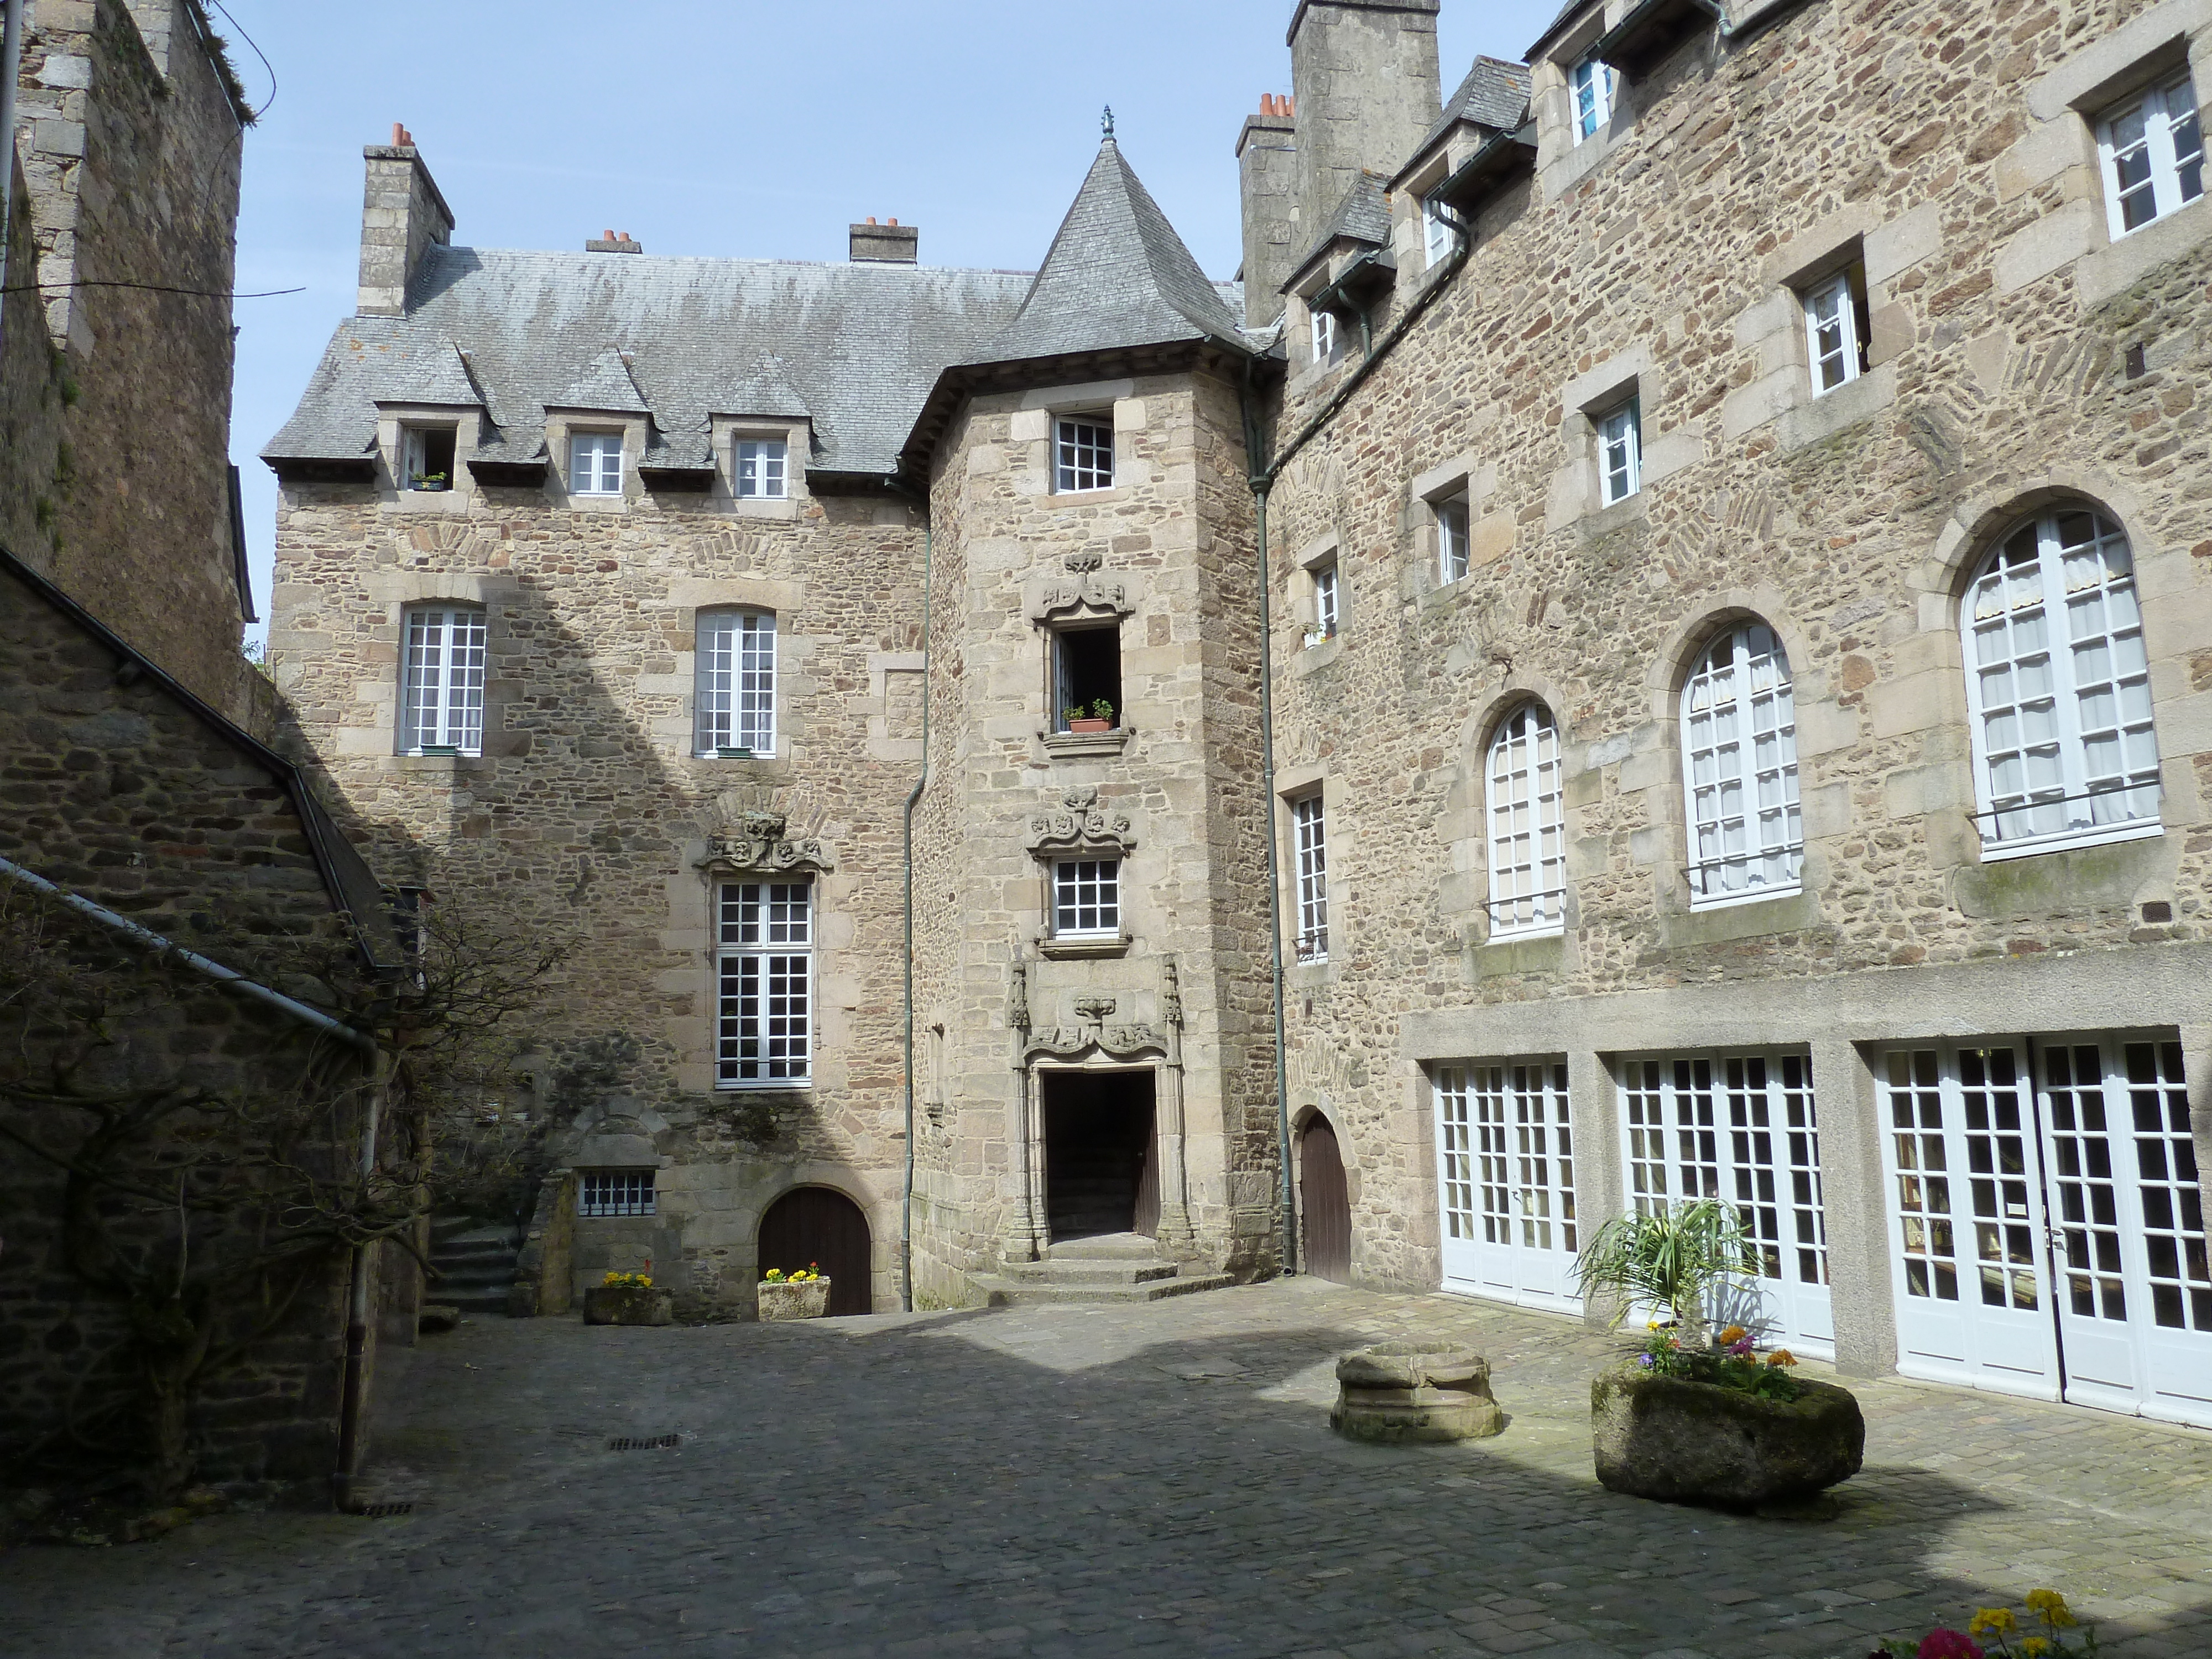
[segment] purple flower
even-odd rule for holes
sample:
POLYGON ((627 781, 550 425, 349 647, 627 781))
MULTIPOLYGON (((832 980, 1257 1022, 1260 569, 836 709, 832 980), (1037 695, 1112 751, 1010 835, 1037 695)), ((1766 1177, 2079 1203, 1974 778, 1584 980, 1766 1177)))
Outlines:
POLYGON ((1638 1356, 1639 1365, 1645 1369, 1650 1369, 1655 1364, 1653 1357, 1647 1352, 1638 1356))

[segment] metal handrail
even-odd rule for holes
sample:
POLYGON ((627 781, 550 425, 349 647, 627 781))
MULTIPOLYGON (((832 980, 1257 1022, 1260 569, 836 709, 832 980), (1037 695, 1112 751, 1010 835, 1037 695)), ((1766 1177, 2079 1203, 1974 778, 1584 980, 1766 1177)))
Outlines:
MULTIPOLYGON (((2131 794, 2139 790, 2151 790, 2161 802, 2164 792, 2161 781, 2150 781, 2138 783, 2106 785, 2061 795, 2046 795, 2024 800, 2019 805, 1991 808, 1969 815, 1969 821, 1975 824, 1978 835, 1984 843, 2000 843, 2010 840, 2027 839, 2034 835, 2066 833, 2070 830, 2108 826, 2069 824, 2061 830, 2032 831, 2027 835, 2008 836, 1983 830, 1983 820, 1999 820, 2005 815, 2032 812, 2039 809, 2108 796, 2131 794)), ((2145 821, 2155 814, 2145 814, 2118 821, 2124 823, 2145 821)))

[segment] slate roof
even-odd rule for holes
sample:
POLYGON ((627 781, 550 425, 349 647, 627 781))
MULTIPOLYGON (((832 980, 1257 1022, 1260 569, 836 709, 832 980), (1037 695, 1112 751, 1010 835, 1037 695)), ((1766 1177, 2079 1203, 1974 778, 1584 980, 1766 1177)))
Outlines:
POLYGON ((1497 132, 1516 131, 1528 118, 1532 79, 1528 66, 1479 55, 1460 87, 1445 103, 1440 118, 1405 160, 1409 164, 1426 152, 1455 124, 1465 120, 1497 132))
MULTIPOLYGON (((709 414, 811 416, 815 471, 887 474, 896 470, 901 445, 944 366, 972 358, 1015 318, 1033 285, 1030 274, 920 267, 434 247, 427 254, 403 318, 355 316, 338 325, 294 415, 261 452, 266 459, 358 459, 374 450, 376 401, 413 402, 427 386, 448 385, 462 358, 496 431, 486 433, 486 457, 516 460, 542 454, 545 407, 609 407, 577 402, 597 382, 613 396, 610 353, 627 356, 622 371, 657 428, 647 465, 684 465, 705 455, 709 414)), ((1225 318, 1228 307, 1191 264, 1190 274, 1225 318)))
POLYGON ((650 413, 649 405, 641 394, 619 349, 611 344, 596 356, 580 378, 547 403, 550 408, 599 412, 650 413))
POLYGON ((1015 319, 964 362, 969 364, 1001 363, 1085 352, 1217 339, 1249 350, 1231 297, 1237 289, 1210 281, 1109 136, 1101 149, 1015 319))
POLYGON ((397 404, 468 408, 482 405, 483 397, 456 348, 449 341, 414 358, 379 386, 379 401, 397 404))
POLYGON ((1373 246, 1387 246, 1392 231, 1384 178, 1364 168, 1346 192, 1316 237, 1293 266, 1291 276, 1281 290, 1286 292, 1323 252, 1340 239, 1359 241, 1373 246))

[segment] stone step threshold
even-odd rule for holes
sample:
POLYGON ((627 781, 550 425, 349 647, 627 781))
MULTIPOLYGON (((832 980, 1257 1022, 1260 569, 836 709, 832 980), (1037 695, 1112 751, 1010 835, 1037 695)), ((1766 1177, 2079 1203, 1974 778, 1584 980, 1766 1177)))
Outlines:
MULTIPOLYGON (((1057 1278, 1016 1279, 988 1274, 969 1274, 970 1283, 983 1297, 987 1306, 1005 1307, 1058 1304, 1141 1304, 1225 1287, 1236 1282, 1229 1273, 1184 1273, 1170 1267, 1170 1275, 1122 1284, 1057 1278)), ((1030 1267, 1050 1264, 1007 1264, 1030 1267)))

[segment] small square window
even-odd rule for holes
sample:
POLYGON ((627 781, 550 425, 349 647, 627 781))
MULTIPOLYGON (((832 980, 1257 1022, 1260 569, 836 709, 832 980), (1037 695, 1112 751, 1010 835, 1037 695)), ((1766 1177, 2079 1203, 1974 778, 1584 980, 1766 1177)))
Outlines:
POLYGON ((1056 423, 1055 452, 1055 490, 1059 493, 1073 493, 1111 488, 1115 480, 1113 428, 1109 420, 1092 416, 1060 417, 1056 423))
POLYGON ((400 487, 411 491, 441 492, 452 489, 456 460, 457 433, 453 427, 406 427, 403 431, 403 475, 400 487))
POLYGON ((1460 234, 1449 208, 1439 197, 1433 195, 1425 198, 1422 205, 1425 252, 1428 266, 1433 268, 1449 258, 1460 245, 1460 234))
POLYGON ((572 494, 618 497, 623 492, 623 436, 614 433, 586 433, 572 434, 569 443, 569 488, 572 494))
POLYGON ((1121 719, 1121 693, 1118 626, 1066 629, 1051 635, 1054 729, 1062 732, 1073 730, 1075 721, 1103 720, 1114 724, 1121 719))
POLYGON ((1339 570, 1336 562, 1333 559, 1313 568, 1312 576, 1316 619, 1310 643, 1317 644, 1337 636, 1341 623, 1341 600, 1339 570))
POLYGON ((736 495, 741 499, 784 499, 787 493, 787 441, 780 440, 741 440, 735 444, 736 470, 736 495))
POLYGON ((1325 310, 1314 310, 1310 314, 1312 353, 1314 362, 1322 366, 1333 365, 1341 360, 1343 349, 1342 335, 1336 313, 1325 310))
POLYGON ((1575 140, 1578 143, 1595 137, 1607 122, 1617 105, 1618 77, 1613 67, 1594 58, 1586 58, 1575 65, 1571 73, 1575 140))
POLYGON ((1054 866, 1053 933, 1059 938, 1118 937, 1121 926, 1119 896, 1119 860, 1061 860, 1054 866))
POLYGON ((1607 507, 1628 499, 1640 490, 1641 453, 1640 410, 1638 400, 1633 398, 1596 418, 1600 446, 1601 497, 1607 507))
POLYGON ((2110 111, 2099 124, 2098 138, 2107 195, 2110 232, 2116 240, 2198 198, 2203 193, 2203 157, 2200 121, 2191 76, 2185 71, 2110 111))
POLYGON ((1806 289, 1802 295, 1814 391, 1817 396, 1855 380, 1868 370, 1869 311, 1863 267, 1855 264, 1806 289))
POLYGON ((1469 505, 1468 495, 1462 492, 1436 501, 1431 506, 1436 520, 1440 583, 1448 585, 1465 578, 1469 569, 1469 505))
POLYGON ((599 1170, 581 1171, 576 1212, 582 1217, 641 1217, 655 1215, 656 1170, 599 1170))

